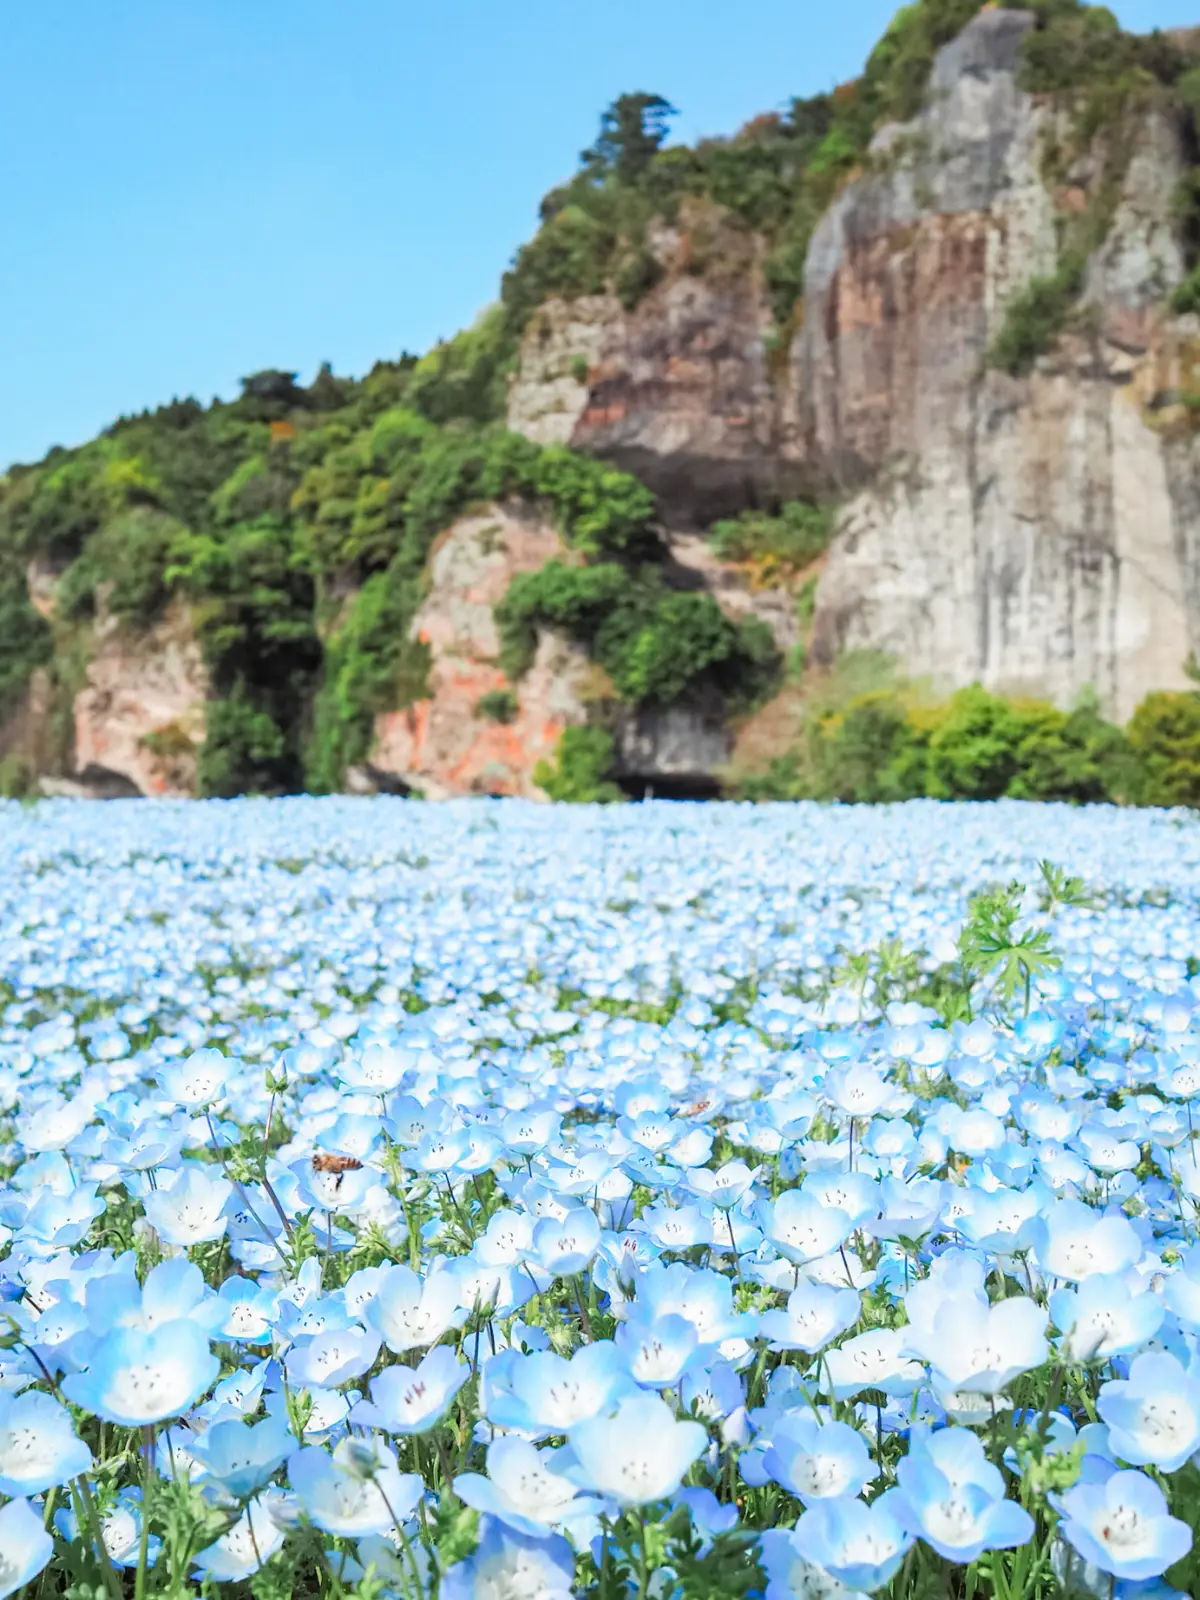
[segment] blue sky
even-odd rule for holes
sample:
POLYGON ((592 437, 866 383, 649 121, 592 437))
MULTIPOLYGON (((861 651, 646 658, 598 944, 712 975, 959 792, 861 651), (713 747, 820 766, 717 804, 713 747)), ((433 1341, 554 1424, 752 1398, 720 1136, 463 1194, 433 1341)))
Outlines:
MULTIPOLYGON (((376 358, 424 348, 469 321, 496 292, 501 271, 534 225, 539 197, 572 169, 604 106, 625 89, 658 91, 679 107, 678 137, 731 131, 753 114, 854 75, 894 9, 893 0, 611 0, 599 7, 562 0, 236 0, 73 0, 69 6, 8 0, 0 23, 0 464, 37 458, 53 443, 79 443, 117 415, 184 395, 234 395, 240 375, 271 365, 310 375, 325 358, 341 373, 362 373, 376 358)), ((1125 25, 1142 29, 1200 21, 1198 0, 1127 0, 1114 6, 1125 25)))

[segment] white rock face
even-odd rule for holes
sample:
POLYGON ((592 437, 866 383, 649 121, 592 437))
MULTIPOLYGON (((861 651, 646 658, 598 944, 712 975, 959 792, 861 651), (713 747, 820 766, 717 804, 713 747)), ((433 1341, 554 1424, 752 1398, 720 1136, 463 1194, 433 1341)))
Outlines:
POLYGON ((809 259, 808 318, 793 353, 796 448, 821 455, 850 494, 818 593, 813 652, 825 660, 856 646, 882 650, 942 691, 976 680, 997 691, 1069 701, 1087 685, 1095 688, 1108 712, 1123 720, 1150 689, 1180 687, 1200 614, 1193 604, 1179 494, 1172 488, 1171 441, 1146 410, 1136 374, 1164 336, 1163 300, 1185 267, 1171 224, 1171 197, 1181 172, 1177 131, 1158 113, 1144 118, 1109 234, 1087 268, 1084 299, 1092 308, 1091 331, 1067 335, 1020 380, 987 368, 986 355, 1013 297, 1057 260, 1056 226, 1085 203, 1099 168, 1080 157, 1065 193, 1051 193, 1045 178, 1045 140, 1069 132, 1017 87, 1016 68, 1027 15, 985 10, 939 57, 928 109, 913 125, 889 133, 891 147, 916 153, 848 187, 816 231, 809 259))

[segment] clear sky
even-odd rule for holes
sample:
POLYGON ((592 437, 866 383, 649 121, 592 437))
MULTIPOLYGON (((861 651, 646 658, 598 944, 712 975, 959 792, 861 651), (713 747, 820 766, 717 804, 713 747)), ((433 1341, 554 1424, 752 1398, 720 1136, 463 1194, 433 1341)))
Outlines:
MULTIPOLYGON (((853 76, 896 7, 885 0, 517 0, 0 0, 0 465, 39 457, 52 443, 79 443, 117 415, 187 394, 233 396, 241 375, 272 365, 310 376, 325 358, 341 373, 363 373, 376 358, 421 350, 469 321, 496 293, 501 272, 533 227, 540 195, 572 170, 605 105, 628 89, 659 92, 679 108, 678 137, 730 132, 755 113, 853 76)), ((1123 24, 1141 29, 1200 21, 1200 0, 1117 0, 1123 24)))

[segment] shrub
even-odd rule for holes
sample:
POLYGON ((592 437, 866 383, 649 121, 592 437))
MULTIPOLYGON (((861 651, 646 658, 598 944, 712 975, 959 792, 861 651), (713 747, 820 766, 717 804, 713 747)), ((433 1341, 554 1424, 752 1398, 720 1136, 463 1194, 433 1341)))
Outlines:
POLYGON ((511 690, 501 688, 487 692, 477 701, 474 709, 477 717, 503 725, 509 725, 515 721, 519 713, 519 702, 511 690))
POLYGON ((708 685, 725 699, 731 709, 740 709, 770 692, 780 679, 782 662, 769 630, 754 618, 737 625, 727 618, 710 594, 666 590, 657 567, 627 567, 611 561, 578 568, 553 559, 537 571, 516 576, 495 612, 501 639, 501 666, 510 677, 520 677, 532 661, 538 627, 560 628, 588 651, 609 676, 619 697, 633 704, 669 704, 708 685))
POLYGON ((1030 727, 1029 718, 1008 701, 991 694, 977 684, 953 694, 938 725, 931 732, 929 744, 929 790, 936 798, 990 800, 1005 795, 1016 775, 1019 763, 1018 750, 1030 727))
POLYGON ((913 798, 928 792, 928 733, 915 725, 902 698, 886 689, 855 698, 843 712, 829 714, 816 722, 811 743, 809 791, 814 798, 858 802, 887 802, 913 798))
POLYGON ((832 536, 835 513, 834 507, 807 501, 792 501, 784 504, 776 514, 750 509, 734 519, 718 521, 709 530, 708 539, 713 550, 722 560, 763 563, 790 571, 797 571, 808 565, 826 550, 832 536))
POLYGON ((1200 806, 1200 695, 1190 692, 1156 692, 1148 695, 1137 707, 1128 726, 1128 739, 1138 765, 1136 795, 1141 804, 1154 806, 1200 806))
POLYGON ((1018 771, 1006 791, 1013 797, 1033 800, 1093 803, 1129 797, 1133 784, 1130 746, 1123 732, 1101 716, 1095 696, 1085 696, 1069 714, 1049 707, 1031 715, 1017 750, 1018 771))
POLYGON ((33 798, 38 792, 36 776, 25 760, 14 753, 0 754, 0 799, 12 799, 25 800, 33 798))
POLYGON ((22 564, 4 560, 0 550, 0 718, 24 690, 36 668, 47 663, 52 656, 53 644, 50 628, 30 602, 25 572, 22 564))
POLYGON ((583 803, 611 803, 625 798, 618 786, 610 780, 614 757, 614 742, 611 734, 599 727, 574 726, 565 729, 559 739, 554 762, 540 761, 535 768, 532 781, 553 801, 583 803))
POLYGON ((268 713, 252 705, 240 684, 229 697, 210 701, 206 709, 206 736, 197 753, 197 783, 201 796, 225 798, 247 793, 277 793, 286 787, 288 775, 287 744, 284 733, 268 713))
POLYGON ((154 508, 136 506, 105 523, 89 541, 74 562, 63 571, 56 593, 56 611, 64 617, 80 617, 93 613, 98 587, 105 585, 107 610, 141 627, 148 626, 161 611, 170 593, 165 577, 174 543, 184 530, 175 519, 154 508))
POLYGON ((1067 325, 1083 285, 1087 258, 1078 250, 1065 251, 1053 274, 1033 277, 1026 286, 1012 297, 1005 310, 1003 322, 988 350, 989 364, 1014 376, 1024 375, 1030 371, 1039 357, 1049 351, 1067 325))

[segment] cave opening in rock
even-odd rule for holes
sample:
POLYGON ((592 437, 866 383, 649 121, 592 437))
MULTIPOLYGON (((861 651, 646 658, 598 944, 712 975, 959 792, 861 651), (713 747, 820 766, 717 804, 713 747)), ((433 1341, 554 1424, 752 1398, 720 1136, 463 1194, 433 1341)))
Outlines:
POLYGON ((645 777, 634 775, 621 776, 617 780, 619 786, 628 799, 635 801, 656 800, 685 801, 713 801, 721 798, 721 790, 717 779, 709 774, 696 773, 665 776, 645 777))

